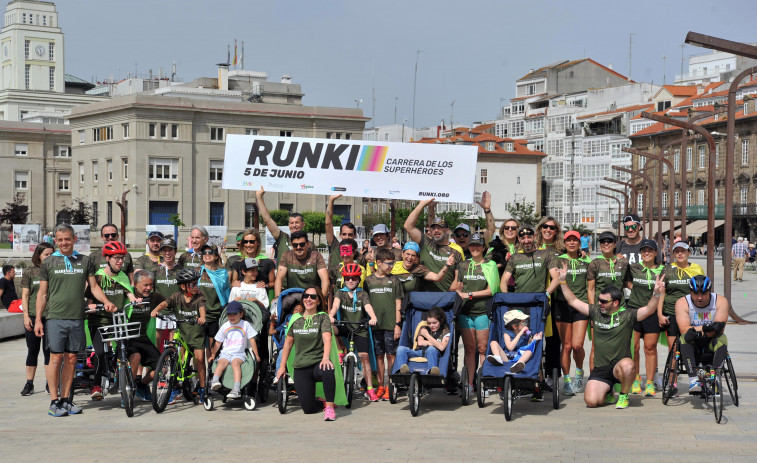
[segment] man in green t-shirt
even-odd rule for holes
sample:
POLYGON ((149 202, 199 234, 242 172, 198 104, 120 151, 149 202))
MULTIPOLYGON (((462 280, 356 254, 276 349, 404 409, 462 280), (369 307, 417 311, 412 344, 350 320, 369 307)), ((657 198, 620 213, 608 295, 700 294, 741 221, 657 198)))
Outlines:
POLYGON ((138 257, 134 263, 134 270, 141 269, 145 269, 154 272, 160 267, 161 261, 161 245, 164 238, 163 233, 154 230, 148 233, 146 241, 147 251, 144 255, 138 257))
POLYGON ((293 232, 291 238, 292 250, 285 252, 279 261, 275 284, 275 293, 277 297, 285 288, 306 288, 311 285, 319 286, 324 294, 328 294, 329 284, 329 277, 325 262, 321 254, 316 250, 311 249, 306 233, 302 231, 293 232))
MULTIPOLYGON (((101 238, 103 246, 109 242, 118 241, 119 239, 119 231, 115 224, 108 223, 101 227, 101 238)), ((100 251, 92 251, 89 257, 95 266, 95 271, 100 268, 104 268, 106 264, 105 260, 100 251)), ((134 268, 131 255, 127 253, 124 261, 123 272, 131 279, 133 275, 134 268)))
POLYGON ((50 362, 46 370, 47 377, 50 388, 51 404, 47 414, 57 417, 81 413, 82 409, 69 401, 77 353, 85 348, 84 317, 84 293, 87 283, 94 298, 102 302, 107 312, 114 312, 118 309, 110 302, 98 285, 94 277, 96 269, 88 256, 84 256, 74 251, 76 235, 72 227, 62 223, 55 228, 54 235, 58 250, 40 264, 40 281, 36 304, 35 333, 39 338, 47 334, 46 342, 51 351, 50 362), (61 383, 60 399, 55 385, 61 383), (43 327, 42 316, 45 312, 47 319, 43 327))
MULTIPOLYGON (((290 240, 290 236, 280 230, 278 226, 271 216, 263 199, 265 192, 264 188, 261 186, 260 190, 256 191, 256 197, 260 215, 263 219, 267 227, 275 241, 274 247, 276 252, 275 257, 277 258, 287 251, 291 249, 290 240)), ((294 212, 290 214, 288 222, 289 232, 293 234, 298 231, 304 230, 305 225, 304 218, 301 214, 294 212)))
POLYGON ((534 243, 534 229, 528 226, 524 226, 518 231, 519 243, 522 250, 512 255, 508 261, 503 275, 500 281, 500 291, 508 292, 508 282, 512 276, 515 282, 515 292, 547 292, 550 296, 558 286, 556 265, 551 253, 545 250, 536 250, 534 243), (551 284, 547 287, 547 275, 551 275, 551 284))
POLYGON ((201 249, 209 242, 209 234, 206 228, 203 226, 196 224, 191 228, 189 238, 189 244, 192 248, 180 256, 178 262, 179 266, 183 268, 191 268, 199 270, 199 269, 203 264, 201 253, 201 249))
POLYGON ((567 271, 567 263, 563 263, 562 269, 558 269, 558 280, 566 300, 574 309, 590 318, 594 327, 594 367, 586 384, 584 392, 585 403, 591 408, 596 407, 604 403, 614 403, 614 396, 612 391, 613 385, 620 382, 621 388, 616 408, 623 409, 628 407, 628 394, 635 376, 635 369, 630 350, 634 321, 644 319, 656 312, 658 303, 665 286, 662 278, 658 274, 656 278, 653 296, 647 305, 638 309, 627 309, 621 306, 623 295, 622 290, 610 285, 600 293, 597 304, 589 304, 578 299, 572 291, 566 281, 567 271))

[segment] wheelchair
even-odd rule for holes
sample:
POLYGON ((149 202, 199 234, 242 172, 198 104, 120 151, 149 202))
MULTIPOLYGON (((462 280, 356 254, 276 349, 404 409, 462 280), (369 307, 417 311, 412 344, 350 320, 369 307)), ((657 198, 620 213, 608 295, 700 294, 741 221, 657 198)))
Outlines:
MULTIPOLYGON (((723 383, 725 383, 734 406, 739 406, 738 387, 736 375, 730 355, 728 353, 722 367, 717 369, 712 366, 714 353, 707 350, 699 349, 696 356, 696 373, 701 383, 702 391, 693 395, 699 395, 707 403, 711 402, 716 422, 721 423, 723 408, 723 383)), ((671 398, 677 396, 678 392, 676 384, 679 375, 684 374, 688 376, 689 372, 680 352, 680 339, 677 339, 671 348, 666 361, 663 376, 663 393, 662 400, 666 406, 671 398)))

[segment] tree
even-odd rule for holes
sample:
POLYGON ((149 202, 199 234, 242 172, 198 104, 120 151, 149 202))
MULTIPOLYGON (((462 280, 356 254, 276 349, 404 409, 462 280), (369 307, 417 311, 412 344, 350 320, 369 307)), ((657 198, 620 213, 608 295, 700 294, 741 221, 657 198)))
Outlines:
POLYGON ((540 219, 540 215, 535 212, 535 203, 531 202, 529 203, 519 203, 507 203, 506 208, 511 217, 518 221, 522 225, 535 226, 540 219))
POLYGON ((448 211, 440 214, 444 219, 447 226, 450 230, 454 230, 460 223, 464 222, 463 218, 465 213, 458 211, 448 211))
POLYGON ((186 225, 180 218, 179 214, 170 214, 168 219, 169 223, 175 227, 185 227, 186 225))
POLYGON ((16 194, 11 202, 6 203, 6 207, 0 211, 0 224, 26 224, 29 213, 29 207, 23 203, 24 199, 23 195, 20 193, 16 193, 16 194))
POLYGON ((579 234, 583 234, 584 231, 591 233, 593 231, 589 229, 589 228, 582 224, 571 224, 570 227, 566 226, 564 227, 566 232, 569 231, 573 230, 578 232, 579 234))
MULTIPOLYGON (((390 213, 371 213, 363 214, 363 225, 368 235, 375 225, 380 224, 385 224, 388 228, 390 225, 390 213)), ((399 219, 398 210, 396 216, 397 223, 400 224, 399 219)), ((404 223, 404 221, 400 223, 404 223)))
MULTIPOLYGON (((306 211, 302 213, 305 223, 304 232, 311 234, 311 241, 315 242, 315 236, 316 234, 320 235, 325 233, 325 219, 326 215, 324 212, 310 211, 306 211)), ((341 224, 343 216, 339 215, 333 215, 333 224, 341 224)))
POLYGON ((91 203, 87 203, 79 198, 74 198, 69 206, 64 207, 61 211, 66 213, 70 218, 70 223, 77 225, 88 225, 92 226, 94 222, 94 218, 91 203))
POLYGON ((270 211, 271 219, 279 226, 288 226, 288 223, 290 212, 286 210, 279 209, 275 209, 270 211))
MULTIPOLYGON (((413 209, 403 208, 401 209, 397 209, 395 216, 398 229, 401 230, 404 228, 404 224, 412 210, 413 209)), ((418 229, 423 230, 427 222, 428 216, 427 211, 425 208, 421 213, 418 220, 415 225, 418 229)))

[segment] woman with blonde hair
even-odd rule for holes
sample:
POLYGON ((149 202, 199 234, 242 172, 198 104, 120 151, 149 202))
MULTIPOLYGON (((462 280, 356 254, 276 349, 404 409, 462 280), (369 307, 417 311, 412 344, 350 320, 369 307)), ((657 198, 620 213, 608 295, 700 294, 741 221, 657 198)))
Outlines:
POLYGON ((555 256, 563 254, 565 250, 560 222, 552 216, 548 216, 541 219, 537 225, 535 233, 535 243, 537 249, 543 249, 551 251, 555 256))

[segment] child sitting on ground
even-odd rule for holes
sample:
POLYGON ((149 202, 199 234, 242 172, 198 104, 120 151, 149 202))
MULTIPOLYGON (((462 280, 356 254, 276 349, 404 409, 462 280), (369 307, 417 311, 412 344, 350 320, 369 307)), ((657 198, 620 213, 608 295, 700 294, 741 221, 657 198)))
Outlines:
POLYGON ((220 328, 214 338, 216 342, 213 347, 208 362, 212 363, 221 345, 223 346, 217 366, 214 372, 210 388, 215 391, 222 386, 220 378, 230 363, 232 367, 234 383, 231 392, 226 396, 230 398, 241 398, 241 380, 242 376, 241 365, 246 361, 246 347, 250 346, 256 362, 261 362, 257 349, 257 345, 254 338, 257 334, 254 328, 246 321, 242 319, 243 306, 239 301, 230 301, 226 308, 228 319, 220 328))
POLYGON ((503 334, 505 350, 500 346, 499 342, 495 340, 491 342, 491 349, 492 353, 486 359, 493 364, 500 366, 504 365, 503 357, 514 363, 510 367, 510 372, 517 373, 524 369, 527 362, 532 358, 536 343, 542 339, 543 333, 538 333, 532 336, 528 328, 528 321, 529 317, 519 310, 510 310, 504 314, 503 319, 505 323, 505 330, 503 334))
POLYGON ((409 374, 408 360, 414 357, 425 357, 427 361, 427 365, 429 374, 436 375, 442 374, 438 367, 439 359, 443 354, 449 342, 450 334, 447 324, 446 317, 443 310, 438 307, 434 307, 426 314, 426 320, 419 323, 414 341, 413 350, 406 346, 398 346, 395 364, 399 366, 395 369, 394 373, 409 374))

